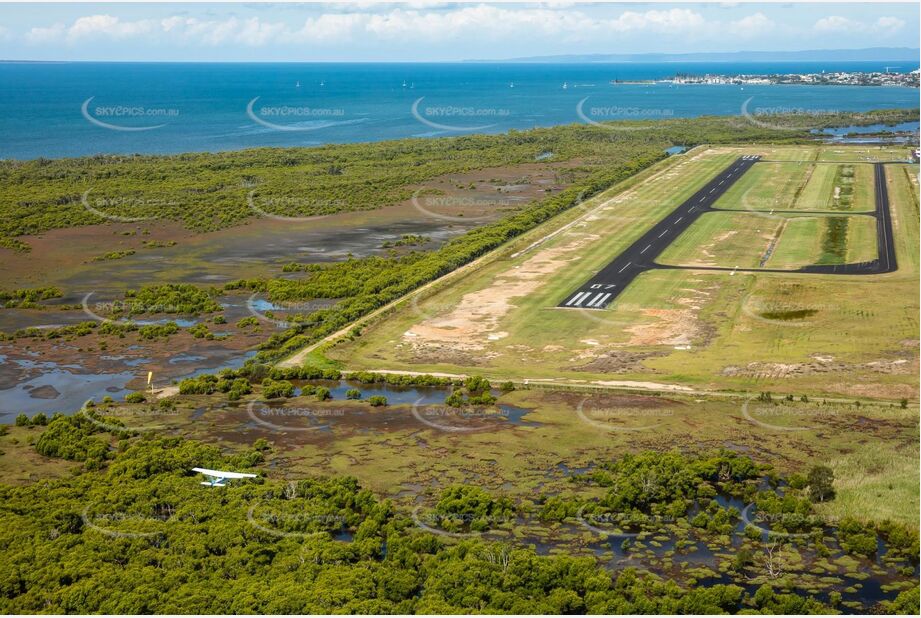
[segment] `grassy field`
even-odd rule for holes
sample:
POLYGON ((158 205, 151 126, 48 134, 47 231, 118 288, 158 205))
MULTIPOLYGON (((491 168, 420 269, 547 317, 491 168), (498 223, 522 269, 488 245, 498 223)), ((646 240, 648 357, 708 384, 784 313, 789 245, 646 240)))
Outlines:
POLYGON ((878 254, 876 231, 876 220, 870 217, 858 216, 844 218, 846 226, 846 234, 836 243, 830 237, 830 224, 835 218, 824 216, 804 216, 787 219, 783 225, 783 231, 769 258, 763 266, 770 268, 793 269, 808 265, 824 263, 841 264, 869 261, 875 259, 878 254), (835 250, 826 257, 824 249, 826 242, 835 244, 835 250))
POLYGON ((769 268, 793 269, 808 264, 815 264, 821 247, 821 240, 824 224, 823 218, 817 217, 796 217, 781 222, 782 233, 776 243, 771 254, 762 266, 769 268))
POLYGON ((718 209, 741 210, 770 213, 777 210, 868 212, 874 210, 873 183, 873 165, 863 163, 845 164, 816 163, 811 161, 791 162, 777 162, 767 161, 757 165, 736 182, 713 206, 718 209))
MULTIPOLYGON (((733 212, 705 214, 664 252, 657 261, 667 265, 794 269, 813 264, 841 264, 873 260, 877 255, 874 220, 867 217, 834 217, 819 215, 796 215, 797 211, 842 212, 871 212, 875 209, 873 165, 858 163, 816 163, 808 160, 779 162, 769 160, 755 166, 734 184, 715 204, 716 209, 749 211, 753 214, 733 212)), ((818 157, 822 150, 807 151, 802 156, 818 157)))
POLYGON ((822 161, 847 162, 857 161, 862 162, 883 162, 898 161, 907 162, 908 148, 899 146, 857 145, 826 145, 818 148, 818 156, 813 160, 822 161))
POLYGON ((851 161, 868 162, 908 162, 909 149, 905 146, 889 145, 850 145, 817 144, 813 145, 792 145, 788 146, 780 145, 774 146, 754 147, 753 150, 758 150, 764 160, 774 162, 799 162, 822 161, 845 162, 851 161))
POLYGON ((751 268, 762 267, 764 257, 783 228, 784 220, 766 218, 744 213, 707 213, 702 216, 660 255, 656 262, 662 264, 692 266, 713 266, 751 268))
POLYGON ((796 209, 822 211, 841 210, 855 212, 872 211, 874 207, 873 184, 873 166, 868 164, 841 165, 825 164, 811 165, 811 174, 794 204, 796 209), (846 188, 842 181, 846 178, 852 180, 848 184, 853 191, 847 199, 841 199, 840 195, 846 188), (839 198, 835 200, 836 190, 839 198))
POLYGON ((872 217, 838 217, 797 215, 768 217, 739 213, 707 213, 673 243, 656 261, 661 264, 688 266, 710 266, 748 268, 770 268, 794 270, 804 266, 824 263, 841 264, 873 260, 877 255, 876 222, 872 217), (843 219, 844 234, 832 235, 833 224, 841 225, 843 219))
POLYGON ((808 182, 813 169, 817 166, 807 162, 765 162, 757 164, 740 178, 714 203, 714 208, 725 209, 757 211, 788 210, 795 208, 797 195, 808 182))
MULTIPOLYGON (((561 299, 741 153, 758 153, 770 159, 795 154, 797 149, 721 148, 693 150, 627 191, 617 187, 594 202, 600 205, 574 224, 525 252, 533 236, 513 245, 489 265, 406 303, 405 308, 364 329, 363 336, 330 349, 328 355, 347 369, 380 369, 467 374, 476 371, 497 378, 541 380, 557 384, 580 383, 635 384, 655 388, 722 389, 917 399, 917 208, 917 187, 899 164, 888 167, 900 271, 879 277, 722 273, 659 269, 642 274, 605 312, 556 309, 561 299), (899 299, 881 308, 879 298, 899 299)), ((859 230, 853 234, 864 248, 850 252, 847 259, 864 255, 869 234, 859 230)), ((795 250, 783 248, 777 260, 798 260, 795 250)), ((537 231, 548 235, 565 222, 554 221, 537 231)), ((806 233, 795 226, 790 232, 791 245, 806 233)), ((825 153, 808 146, 802 156, 823 157, 825 153)))

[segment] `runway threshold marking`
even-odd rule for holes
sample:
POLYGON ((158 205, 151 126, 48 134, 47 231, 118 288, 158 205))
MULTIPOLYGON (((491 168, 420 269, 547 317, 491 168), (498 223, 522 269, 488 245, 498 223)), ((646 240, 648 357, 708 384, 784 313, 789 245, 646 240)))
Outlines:
POLYGON ((605 309, 638 275, 647 270, 661 267, 655 263, 656 257, 670 245, 673 239, 665 239, 673 226, 678 228, 672 236, 678 237, 702 214, 713 209, 711 205, 760 158, 756 156, 739 158, 721 173, 712 178, 693 195, 663 218, 606 266, 595 273, 594 277, 561 302, 561 307, 598 310, 605 309), (681 214, 672 221, 671 217, 681 214), (744 172, 736 174, 740 169, 744 172))
POLYGON ((602 297, 596 300, 593 300, 589 305, 590 307, 594 306, 598 306, 611 296, 611 293, 605 293, 602 295, 598 295, 602 297))

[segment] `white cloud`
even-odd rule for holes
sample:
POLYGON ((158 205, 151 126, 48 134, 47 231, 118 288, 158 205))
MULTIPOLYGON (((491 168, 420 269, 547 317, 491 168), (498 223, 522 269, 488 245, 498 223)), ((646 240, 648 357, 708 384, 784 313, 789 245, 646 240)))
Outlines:
MULTIPOLYGON (((343 5, 324 9, 297 22, 274 11, 251 17, 211 17, 209 12, 199 16, 175 15, 159 19, 125 20, 107 13, 79 17, 70 23, 31 28, 23 37, 27 42, 73 44, 87 40, 143 40, 153 44, 209 47, 236 45, 254 48, 287 45, 343 45, 379 41, 411 44, 415 41, 472 45, 510 40, 546 40, 555 42, 611 43, 615 38, 641 40, 648 37, 675 35, 687 40, 742 41, 777 31, 777 24, 762 11, 744 15, 733 21, 710 19, 690 7, 621 10, 613 14, 580 5, 561 10, 553 3, 519 6, 482 4, 458 5, 423 0, 413 5, 377 5, 362 8, 349 4, 350 11, 342 10, 343 5)), ((826 34, 861 32, 885 35, 903 28, 906 22, 894 17, 879 17, 874 23, 865 23, 836 15, 817 20, 813 26, 814 31, 826 34)))
POLYGON ((78 18, 67 31, 67 39, 74 40, 86 37, 103 36, 118 39, 137 36, 149 33, 157 26, 153 20, 142 20, 131 22, 122 22, 119 18, 109 15, 94 15, 78 18))
POLYGON ((765 34, 772 31, 776 24, 763 13, 759 12, 735 21, 731 22, 728 34, 741 36, 746 38, 765 34))
POLYGON ((118 39, 147 36, 156 39, 208 46, 236 43, 257 47, 276 43, 343 42, 369 36, 389 40, 411 37, 441 41, 466 37, 487 37, 548 35, 576 40, 604 33, 654 33, 667 34, 703 30, 707 24, 702 15, 689 9, 651 10, 643 12, 627 11, 614 18, 595 18, 577 10, 558 11, 551 8, 518 8, 482 4, 432 10, 418 10, 401 6, 382 11, 328 12, 307 19, 300 26, 253 17, 245 19, 235 17, 219 20, 174 16, 156 20, 123 21, 117 17, 105 14, 80 17, 68 26, 61 24, 33 28, 25 37, 32 43, 71 42, 92 37, 118 39))
POLYGON ((874 23, 870 24, 850 19, 840 16, 830 16, 818 20, 814 26, 815 29, 822 32, 832 33, 836 32, 843 33, 851 33, 866 32, 870 31, 884 34, 896 32, 904 26, 905 22, 898 18, 887 16, 879 17, 874 23))
POLYGON ((58 23, 47 27, 33 27, 25 34, 25 38, 28 42, 38 44, 55 42, 60 40, 64 37, 66 30, 66 25, 58 23))
POLYGON ((69 26, 59 23, 46 27, 34 27, 25 34, 25 38, 29 43, 76 42, 82 39, 99 38, 124 39, 152 33, 157 29, 157 23, 152 20, 142 20, 130 22, 125 22, 116 17, 109 15, 93 15, 78 18, 69 26))
POLYGON ((901 29, 906 24, 903 20, 893 17, 885 16, 878 18, 874 25, 875 29, 885 31, 894 32, 901 29))
POLYGON ((263 23, 257 18, 250 18, 243 21, 238 33, 235 36, 236 40, 244 45, 256 47, 262 46, 270 42, 277 37, 283 35, 287 29, 286 25, 279 23, 263 23))
POLYGON ((363 20, 361 16, 353 14, 324 14, 318 17, 306 20, 302 28, 293 33, 286 35, 285 42, 297 43, 314 41, 321 42, 347 41, 352 39, 361 26, 363 20))
POLYGON ((650 10, 643 13, 626 12, 616 19, 608 22, 610 27, 620 32, 639 31, 646 31, 660 33, 676 33, 702 29, 707 23, 701 14, 688 9, 675 9, 668 10, 650 10))
POLYGON ((865 29, 865 25, 863 23, 840 16, 829 16, 818 20, 814 25, 814 29, 823 32, 856 32, 865 29))

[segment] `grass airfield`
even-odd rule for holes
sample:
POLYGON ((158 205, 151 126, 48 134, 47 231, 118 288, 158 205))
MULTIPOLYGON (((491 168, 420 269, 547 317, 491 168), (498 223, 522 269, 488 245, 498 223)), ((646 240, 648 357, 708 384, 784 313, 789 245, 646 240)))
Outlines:
POLYGON ((867 216, 837 216, 794 214, 781 216, 758 213, 711 212, 706 214, 661 255, 658 262, 665 265, 682 266, 709 266, 746 269, 761 268, 793 270, 812 264, 841 264, 874 260, 877 256, 875 219, 867 216), (823 245, 823 235, 833 219, 845 220, 847 238, 835 251, 826 251, 823 245))
MULTIPOLYGON (((768 160, 761 162, 748 172, 723 194, 716 204, 716 208, 735 209, 758 212, 769 212, 773 210, 810 211, 871 212, 874 208, 872 159, 861 163, 833 163, 817 161, 795 161, 785 158, 781 163, 778 156, 772 155, 768 160), (849 182, 851 195, 849 199, 842 199, 840 190, 835 200, 835 187, 843 188, 844 182, 849 182)), ((879 156, 878 160, 888 160, 883 156, 879 156)))
POLYGON ((908 149, 834 145, 771 147, 758 146, 698 148, 669 160, 519 239, 480 269, 407 300, 401 309, 363 328, 361 336, 328 349, 325 354, 345 368, 470 374, 553 383, 638 386, 662 390, 727 390, 891 399, 917 399, 918 187, 910 165, 887 165, 887 177, 900 270, 887 275, 847 276, 783 273, 737 273, 684 269, 646 271, 604 311, 559 309, 558 302, 741 154, 760 154, 763 159, 720 199, 716 207, 744 212, 707 213, 660 257, 659 263, 671 265, 793 269, 809 264, 835 264, 873 259, 876 254, 875 219, 858 213, 873 210, 872 162, 905 160, 908 149))

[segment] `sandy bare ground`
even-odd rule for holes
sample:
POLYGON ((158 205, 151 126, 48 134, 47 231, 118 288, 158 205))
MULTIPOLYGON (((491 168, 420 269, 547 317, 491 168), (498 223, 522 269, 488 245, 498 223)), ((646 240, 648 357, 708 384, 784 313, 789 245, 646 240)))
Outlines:
MULTIPOLYGON (((462 379, 469 377, 465 374, 461 374, 438 372, 421 372, 401 370, 393 370, 380 369, 374 370, 372 373, 394 375, 421 376, 430 376, 443 378, 462 379)), ((351 373, 357 373, 350 371, 342 371, 343 375, 347 377, 351 373)))
MULTIPOLYGON (((694 393, 694 389, 685 386, 647 381, 612 380, 582 380, 547 378, 526 378, 516 381, 526 386, 530 384, 583 385, 619 389, 635 389, 657 391, 681 392, 694 393)), ((456 379, 466 379, 469 374, 436 373, 398 370, 385 370, 377 369, 374 373, 411 376, 428 375, 456 379)), ((490 378, 494 382, 499 381, 494 378, 490 378)), ((342 372, 347 375, 349 371, 342 372)))
POLYGON ((594 381, 590 383, 608 387, 619 388, 645 389, 650 390, 661 390, 673 392, 695 392, 692 388, 679 385, 644 381, 594 381))
MULTIPOLYGON (((309 345, 285 359, 279 361, 278 366, 285 367, 298 366, 304 363, 307 357, 315 350, 347 335, 355 326, 365 325, 401 305, 424 294, 433 287, 466 275, 470 272, 480 268, 494 259, 497 252, 502 250, 501 247, 442 277, 420 287, 399 299, 392 302, 317 342, 309 345)), ((628 189, 593 207, 574 221, 563 226, 566 230, 588 221, 591 216, 624 200, 633 193, 635 189, 628 189)), ((673 169, 686 164, 687 159, 654 173, 647 180, 661 178, 664 174, 674 175, 673 169)), ((528 251, 560 232, 560 228, 555 228, 515 255, 528 251)), ((695 151, 690 151, 684 156, 690 156, 690 161, 700 157, 707 148, 701 148, 695 151)), ((545 230, 551 228, 554 221, 542 226, 545 230)))
POLYGON ((160 388, 151 390, 157 399, 165 398, 173 396, 179 394, 179 386, 168 386, 160 388))
MULTIPOLYGON (((747 392, 733 391, 703 390, 682 385, 648 381, 620 380, 582 380, 566 378, 526 378, 511 381, 524 388, 531 386, 561 387, 560 391, 565 392, 566 387, 576 387, 581 390, 588 389, 602 391, 634 391, 667 392, 679 394, 721 397, 731 399, 750 399, 753 395, 747 392)), ((829 403, 853 403, 854 398, 875 401, 884 396, 893 399, 901 397, 915 397, 918 393, 908 385, 895 385, 891 392, 882 393, 879 388, 889 385, 867 384, 863 385, 844 385, 835 389, 843 394, 850 394, 851 398, 823 397, 822 400, 829 403), (913 391, 903 393, 903 387, 913 391)), ((415 376, 426 375, 462 380, 470 376, 467 374, 440 373, 399 370, 375 369, 374 373, 415 376)), ((494 385, 506 379, 502 377, 485 375, 494 385)), ((351 371, 346 370, 342 373, 347 376, 351 371)))
MULTIPOLYGON (((575 220, 544 236, 511 256, 515 257, 536 249, 547 240, 561 234, 566 239, 552 248, 540 250, 522 264, 510 268, 498 275, 489 287, 464 295, 456 306, 445 314, 427 318, 404 333, 403 340, 418 356, 447 347, 467 351, 482 351, 488 342, 501 339, 508 334, 498 330, 500 321, 515 307, 513 300, 531 294, 568 263, 580 259, 585 246, 598 240, 600 236, 588 232, 593 221, 617 217, 617 207, 623 203, 636 200, 637 186, 611 197, 575 220)), ((643 184, 656 180, 665 181, 682 173, 682 168, 702 154, 697 154, 651 176, 643 184)), ((672 321, 676 330, 695 318, 692 314, 682 315, 672 321)), ((683 338, 675 334, 664 338, 675 340, 674 344, 684 344, 694 336, 695 330, 690 328, 690 334, 683 338)), ((624 218, 627 223, 632 219, 624 218)))
POLYGON ((704 328, 699 318, 699 311, 701 306, 711 295, 712 287, 701 289, 683 289, 682 291, 690 295, 677 299, 678 303, 684 306, 680 309, 647 309, 642 311, 644 315, 657 318, 655 322, 644 324, 638 324, 625 329, 632 335, 627 346, 645 346, 662 345, 685 346, 699 340, 704 335, 704 328))
POLYGON ((542 285, 547 278, 571 261, 580 257, 571 255, 599 237, 595 235, 580 233, 565 245, 539 251, 519 266, 508 270, 497 276, 491 287, 465 294, 454 309, 445 315, 426 319, 405 333, 403 340, 416 349, 432 344, 447 344, 469 350, 482 350, 487 341, 500 339, 506 334, 497 330, 500 321, 515 307, 513 299, 529 295, 542 285))
POLYGON ((834 373, 857 372, 869 372, 890 375, 904 375, 917 373, 918 369, 917 359, 906 358, 877 360, 863 363, 848 363, 836 361, 830 357, 814 356, 814 361, 806 363, 784 363, 752 361, 744 366, 729 366, 723 369, 723 375, 732 376, 741 376, 757 378, 786 378, 798 376, 834 373))
POLYGON ((277 363, 281 367, 296 367, 302 365, 310 354, 320 347, 335 341, 345 336, 356 326, 369 323, 384 314, 391 312, 399 306, 424 293, 433 287, 463 276, 495 258, 493 251, 474 261, 420 287, 406 295, 389 303, 341 329, 302 349, 277 363))
POLYGON ((633 346, 668 345, 689 345, 696 337, 698 332, 696 316, 696 312, 691 309, 644 309, 642 315, 657 318, 656 322, 632 326, 624 329, 632 335, 628 345, 633 346))

